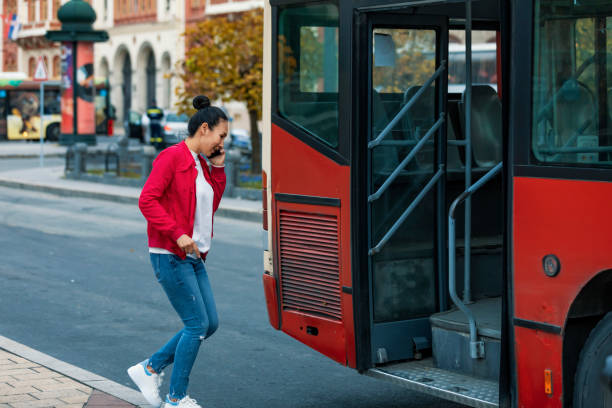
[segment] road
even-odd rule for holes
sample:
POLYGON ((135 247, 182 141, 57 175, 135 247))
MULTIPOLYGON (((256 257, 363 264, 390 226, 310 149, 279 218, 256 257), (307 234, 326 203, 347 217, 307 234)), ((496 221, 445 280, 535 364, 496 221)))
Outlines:
MULTIPOLYGON (((0 264, 0 334, 60 359, 134 388, 125 371, 128 366, 146 358, 182 327, 181 323, 154 277, 148 258, 144 220, 135 206, 93 200, 62 198, 40 193, 0 188, 0 246, 3 260, 0 264)), ((324 408, 338 407, 357 408, 367 407, 396 408, 436 407, 456 408, 460 406, 360 375, 331 361, 270 327, 268 323, 261 281, 262 267, 262 232, 259 224, 217 217, 215 225, 215 235, 207 266, 220 315, 220 327, 216 334, 203 343, 191 377, 189 395, 209 407, 324 408)), ((167 393, 168 379, 162 389, 167 393)))

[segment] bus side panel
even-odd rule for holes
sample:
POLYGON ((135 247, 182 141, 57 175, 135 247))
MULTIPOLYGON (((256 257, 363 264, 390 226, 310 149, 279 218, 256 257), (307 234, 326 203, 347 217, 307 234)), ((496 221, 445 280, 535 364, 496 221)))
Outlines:
POLYGON ((561 407, 562 391, 562 334, 546 333, 536 328, 539 322, 562 331, 571 305, 582 288, 599 272, 612 267, 612 235, 612 218, 609 214, 609 207, 612 200, 612 183, 587 181, 517 177, 514 181, 513 238, 514 254, 514 318, 537 323, 533 328, 515 327, 515 340, 519 394, 519 406, 561 407), (560 260, 560 272, 554 277, 547 276, 543 269, 543 258, 547 255, 554 255, 560 260), (553 396, 549 397, 544 390, 544 373, 547 369, 552 370, 553 386, 553 396))
POLYGON ((563 338, 558 335, 521 327, 515 327, 515 342, 516 364, 518 387, 518 397, 519 407, 529 408, 533 407, 544 408, 563 408, 562 397, 562 385, 563 381, 562 370, 562 360, 563 338), (551 370, 552 376, 552 395, 545 394, 545 375, 544 370, 551 370))
MULTIPOLYGON (((273 235, 274 267, 278 281, 281 318, 281 330, 312 348, 344 365, 355 367, 355 351, 353 309, 351 290, 352 284, 350 261, 350 184, 350 168, 336 163, 273 123, 271 129, 271 176, 272 220, 271 231, 273 235), (337 288, 333 287, 334 295, 340 299, 341 317, 336 320, 284 304, 283 289, 283 265, 280 252, 280 240, 279 215, 281 210, 307 213, 308 214, 337 217, 338 234, 337 241, 337 257, 339 266, 337 288), (341 206, 335 207, 277 201, 275 194, 280 194, 328 198, 339 200, 341 206)), ((292 287, 294 293, 301 287, 292 287)))

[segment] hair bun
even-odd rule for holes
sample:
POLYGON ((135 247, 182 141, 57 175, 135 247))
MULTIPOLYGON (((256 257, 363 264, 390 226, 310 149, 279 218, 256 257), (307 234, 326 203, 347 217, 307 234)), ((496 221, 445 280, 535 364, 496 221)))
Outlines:
POLYGON ((210 101, 208 97, 204 95, 197 95, 193 100, 193 105, 195 109, 199 110, 211 106, 211 105, 210 101))

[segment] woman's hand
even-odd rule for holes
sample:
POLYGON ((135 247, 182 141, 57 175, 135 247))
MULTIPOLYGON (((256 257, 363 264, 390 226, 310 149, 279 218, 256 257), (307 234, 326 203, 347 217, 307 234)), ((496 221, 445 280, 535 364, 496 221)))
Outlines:
POLYGON ((222 166, 224 165, 225 157, 225 152, 224 148, 221 148, 213 154, 209 159, 212 165, 217 166, 222 166))
POLYGON ((196 244, 188 235, 184 234, 177 239, 177 243, 180 248, 187 254, 193 254, 198 258, 200 258, 200 253, 196 244))

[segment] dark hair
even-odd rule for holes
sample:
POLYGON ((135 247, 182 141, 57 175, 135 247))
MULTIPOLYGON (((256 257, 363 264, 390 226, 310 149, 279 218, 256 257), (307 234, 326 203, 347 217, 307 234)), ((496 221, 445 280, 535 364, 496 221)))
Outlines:
POLYGON ((189 135, 191 138, 205 121, 211 130, 214 129, 221 120, 229 120, 223 110, 215 106, 211 106, 209 98, 203 95, 198 95, 193 100, 193 107, 198 110, 190 119, 188 123, 188 129, 189 135))

